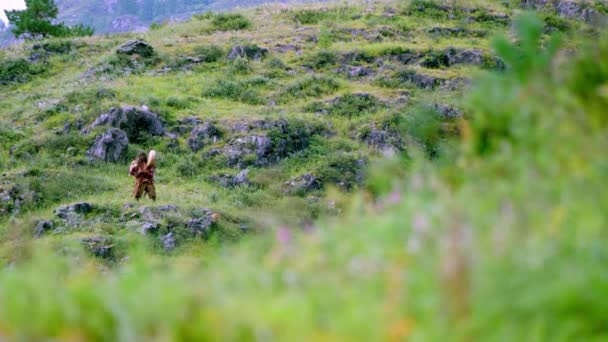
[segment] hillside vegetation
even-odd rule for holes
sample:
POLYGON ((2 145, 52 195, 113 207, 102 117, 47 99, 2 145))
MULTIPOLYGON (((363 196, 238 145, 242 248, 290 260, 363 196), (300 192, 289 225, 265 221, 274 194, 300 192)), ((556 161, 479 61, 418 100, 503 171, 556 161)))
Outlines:
POLYGON ((328 4, 289 8, 269 6, 236 13, 202 13, 181 24, 154 26, 149 32, 34 42, 0 52, 0 339, 101 341, 282 340, 601 340, 607 338, 605 216, 608 205, 606 149, 608 90, 608 37, 602 28, 608 8, 603 2, 580 3, 575 10, 558 2, 414 1, 328 4), (129 163, 141 150, 158 150, 157 202, 130 200, 133 179, 126 175, 129 163))

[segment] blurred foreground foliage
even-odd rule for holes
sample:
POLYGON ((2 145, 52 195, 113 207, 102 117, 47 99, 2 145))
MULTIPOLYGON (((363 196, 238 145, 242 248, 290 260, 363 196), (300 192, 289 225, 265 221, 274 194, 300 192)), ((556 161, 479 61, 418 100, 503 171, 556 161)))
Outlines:
POLYGON ((608 251, 605 238, 608 203, 607 119, 608 93, 608 36, 591 37, 584 48, 572 55, 562 55, 557 38, 543 42, 541 20, 525 14, 517 20, 517 42, 496 38, 495 49, 506 64, 506 70, 481 75, 467 101, 467 119, 459 122, 460 142, 430 162, 423 152, 413 156, 405 175, 397 160, 371 166, 368 188, 377 190, 352 195, 351 209, 338 218, 318 221, 309 231, 303 232, 282 227, 205 256, 150 256, 144 242, 133 239, 127 259, 117 265, 104 265, 84 255, 64 252, 81 248, 77 241, 39 243, 23 238, 24 225, 14 221, 5 234, 13 243, 2 245, 0 264, 0 340, 106 340, 110 341, 159 340, 496 340, 603 340, 608 339, 608 251))

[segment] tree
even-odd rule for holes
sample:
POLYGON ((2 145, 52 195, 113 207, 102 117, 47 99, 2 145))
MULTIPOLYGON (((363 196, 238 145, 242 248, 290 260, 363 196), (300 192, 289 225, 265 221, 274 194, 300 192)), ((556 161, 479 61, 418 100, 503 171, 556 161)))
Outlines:
POLYGON ((56 28, 52 21, 57 17, 58 9, 53 0, 25 0, 26 5, 26 9, 20 10, 5 11, 7 17, 14 26, 12 30, 16 37, 37 38, 41 37, 45 38, 53 34, 56 28))
POLYGON ((14 27, 12 31, 16 37, 33 38, 31 39, 44 38, 51 36, 61 37, 76 36, 91 36, 94 32, 92 28, 84 26, 81 24, 71 27, 62 23, 54 24, 53 22, 56 18, 58 14, 58 8, 53 0, 25 0, 26 5, 26 9, 20 10, 5 11, 7 17, 14 27))

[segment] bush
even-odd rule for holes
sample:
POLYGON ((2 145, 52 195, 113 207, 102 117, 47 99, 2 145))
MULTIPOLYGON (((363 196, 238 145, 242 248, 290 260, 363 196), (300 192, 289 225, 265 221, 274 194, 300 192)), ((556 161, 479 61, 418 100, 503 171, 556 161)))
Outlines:
POLYGON ((207 63, 211 63, 219 61, 225 57, 226 53, 222 47, 215 45, 202 45, 195 48, 194 52, 197 58, 201 59, 201 61, 207 63))
POLYGON ((203 91, 203 96, 210 97, 225 98, 253 105, 257 105, 264 104, 265 102, 264 98, 260 95, 258 91, 245 82, 235 81, 231 80, 219 79, 214 84, 203 91))
POLYGON ((213 30, 222 31, 242 30, 249 29, 252 25, 251 21, 241 14, 235 13, 227 13, 225 14, 218 14, 213 17, 211 22, 213 30))
POLYGON ((300 24, 309 25, 318 23, 328 17, 326 11, 305 9, 298 11, 293 14, 293 20, 300 24))
POLYGON ((449 66, 449 59, 447 55, 443 52, 439 51, 431 51, 426 54, 425 60, 421 64, 423 67, 435 69, 441 68, 449 66))
POLYGON ((238 57, 232 61, 229 66, 228 71, 230 74, 237 75, 245 75, 251 73, 253 69, 248 59, 242 57, 238 57))
POLYGON ((382 106, 382 102, 372 95, 366 94, 346 94, 335 99, 328 104, 317 102, 307 107, 308 111, 316 112, 323 111, 332 116, 339 116, 351 118, 361 116, 369 115, 377 112, 382 106))
POLYGON ((309 97, 316 97, 329 94, 334 92, 340 88, 340 83, 331 77, 323 76, 306 76, 305 78, 299 79, 288 85, 285 88, 280 94, 280 98, 284 101, 295 98, 298 99, 309 97))
POLYGON ((327 50, 323 50, 312 56, 308 58, 308 60, 305 66, 310 67, 317 70, 321 69, 335 65, 337 61, 337 57, 335 53, 327 50))
POLYGON ((363 178, 363 169, 364 160, 354 155, 345 153, 340 153, 329 156, 320 166, 318 166, 314 173, 322 184, 334 184, 345 190, 349 191, 362 182, 363 178))
POLYGON ((0 62, 0 84, 5 85, 12 83, 21 83, 29 81, 31 78, 31 76, 43 73, 47 68, 43 65, 38 64, 36 65, 30 63, 24 59, 20 58, 21 59, 15 59, 7 60, 0 62))

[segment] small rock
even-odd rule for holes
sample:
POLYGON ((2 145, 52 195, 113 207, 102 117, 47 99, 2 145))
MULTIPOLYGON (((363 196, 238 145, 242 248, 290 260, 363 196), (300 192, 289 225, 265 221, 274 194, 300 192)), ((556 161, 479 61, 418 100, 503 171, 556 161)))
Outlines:
POLYGON ((236 175, 226 174, 217 175, 210 177, 211 180, 218 183, 223 187, 230 188, 241 186, 246 186, 250 184, 248 177, 249 170, 245 169, 236 175))
POLYGON ((95 256, 101 258, 108 259, 112 257, 113 251, 113 246, 110 239, 103 237, 93 237, 89 238, 85 238, 81 240, 86 249, 95 256))
POLYGON ((126 55, 130 56, 134 55, 138 55, 144 58, 152 57, 156 54, 152 46, 145 42, 141 40, 130 40, 125 43, 118 48, 117 51, 118 54, 126 55))
POLYGON ((316 190, 321 189, 322 185, 318 178, 311 174, 307 173, 299 177, 292 179, 284 184, 287 186, 286 192, 292 194, 302 195, 308 192, 316 190))
POLYGON ((268 49, 259 47, 256 45, 237 45, 232 48, 227 57, 230 61, 239 58, 245 58, 255 60, 259 60, 264 58, 268 53, 268 49))
POLYGON ((63 219, 67 219, 73 214, 79 214, 83 215, 91 212, 93 209, 92 205, 86 202, 80 202, 76 203, 62 206, 54 210, 54 214, 59 218, 63 219))
POLYGON ((210 214, 205 216, 198 218, 193 218, 188 222, 187 227, 190 232, 195 236, 200 236, 206 238, 209 236, 213 222, 210 214))
POLYGON ((54 224, 52 221, 44 220, 40 220, 42 221, 38 221, 35 227, 34 234, 36 238, 38 238, 45 234, 45 233, 54 229, 54 224))
POLYGON ((173 232, 169 232, 169 233, 160 237, 160 240, 163 247, 165 251, 169 252, 175 249, 176 245, 176 242, 174 237, 173 232))

